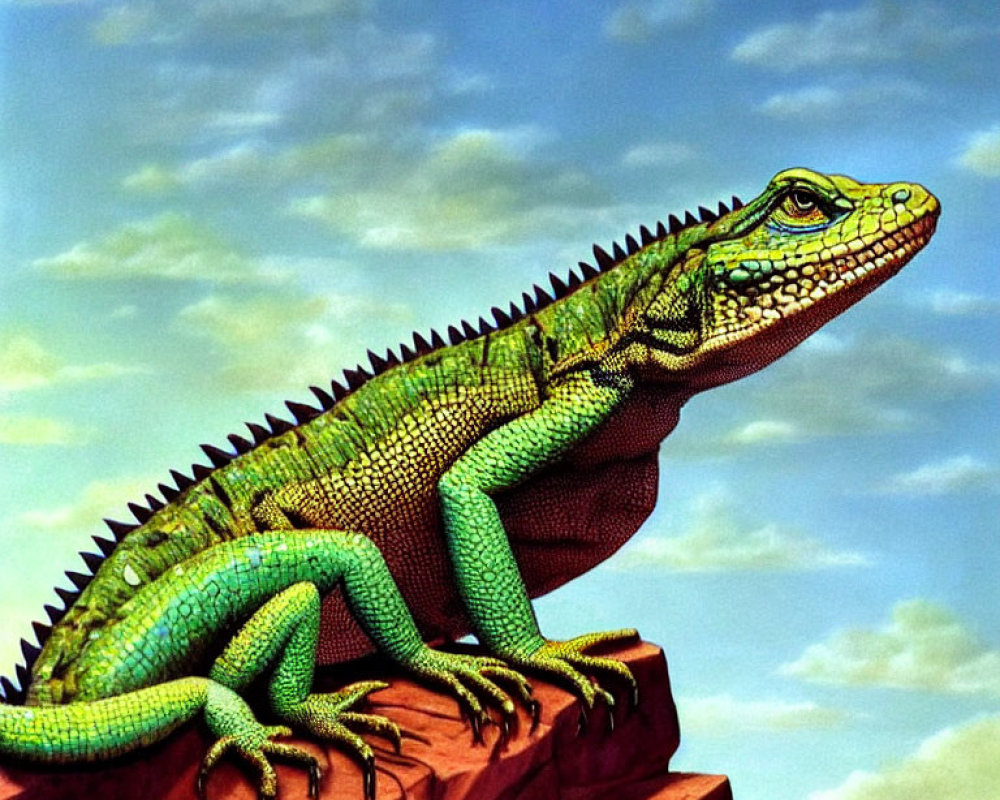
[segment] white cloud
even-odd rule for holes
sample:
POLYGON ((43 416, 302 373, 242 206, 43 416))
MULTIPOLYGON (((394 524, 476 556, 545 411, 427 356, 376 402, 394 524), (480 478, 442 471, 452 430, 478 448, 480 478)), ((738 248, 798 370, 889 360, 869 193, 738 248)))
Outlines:
POLYGON ((753 732, 772 732, 837 727, 847 719, 848 714, 842 710, 821 706, 811 702, 791 702, 781 699, 749 701, 737 699, 727 694, 699 697, 677 697, 677 703, 682 727, 685 732, 704 736, 737 735, 753 732))
POLYGON ((41 6, 77 4, 81 0, 0 0, 0 5, 26 6, 30 7, 41 6))
POLYGON ((156 31, 158 19, 156 7, 152 2, 133 2, 119 4, 107 9, 98 21, 93 24, 91 32, 95 40, 100 44, 108 46, 117 46, 142 42, 149 43, 163 43, 168 37, 156 31))
POLYGON ((196 303, 181 310, 178 318, 185 324, 194 327, 214 340, 228 347, 238 348, 265 342, 268 338, 289 324, 310 323, 319 318, 325 310, 326 304, 323 299, 316 297, 277 298, 266 295, 259 295, 245 301, 224 295, 213 294, 196 303))
POLYGON ((67 364, 62 358, 48 350, 33 336, 26 334, 15 334, 5 338, 0 344, 0 395, 43 388, 58 384, 114 378, 139 371, 138 369, 109 362, 102 362, 90 364, 67 364))
POLYGON ((223 110, 207 121, 208 127, 231 133, 244 133, 250 131, 256 131, 277 126, 282 120, 281 114, 263 111, 227 111, 223 110))
POLYGON ((714 6, 714 0, 629 0, 617 6, 605 22, 604 31, 607 36, 620 41, 638 43, 648 41, 662 29, 685 25, 705 17, 714 6))
POLYGON ((682 142, 665 141, 667 142, 648 142, 637 144, 626 151, 622 158, 622 164, 627 167, 634 168, 665 167, 674 167, 694 161, 697 157, 697 151, 691 146, 682 142))
POLYGON ((775 443, 784 443, 795 442, 807 437, 800 427, 791 421, 774 419, 756 419, 742 425, 728 434, 725 438, 726 445, 748 446, 775 443))
POLYGON ((943 730, 923 742, 911 756, 878 772, 852 772, 842 785, 832 790, 813 792, 807 800, 913 800, 918 797, 939 800, 985 800, 996 797, 1000 786, 1000 714, 978 718, 943 730))
POLYGON ((180 332, 201 337, 211 342, 222 361, 219 378, 222 385, 235 390, 257 389, 272 390, 282 386, 298 390, 311 383, 323 384, 351 356, 364 351, 366 332, 376 325, 390 321, 399 321, 402 326, 411 320, 411 312, 407 307, 397 304, 387 304, 354 295, 310 295, 290 290, 274 291, 239 298, 222 294, 213 294, 182 309, 176 318, 180 332))
POLYGON ((126 510, 127 502, 140 500, 156 483, 147 479, 123 478, 114 480, 95 481, 85 486, 73 503, 58 507, 25 511, 18 516, 18 523, 30 528, 54 532, 95 528, 104 517, 131 519, 126 510))
POLYGON ((194 160, 186 164, 174 178, 179 183, 196 183, 225 182, 230 179, 248 175, 253 176, 261 173, 267 156, 254 143, 242 141, 230 145, 221 151, 206 157, 194 160))
POLYGON ((191 11, 201 19, 217 21, 222 24, 228 24, 253 15, 270 19, 280 18, 297 19, 337 16, 351 16, 366 13, 374 6, 374 0, 201 0, 191 11))
POLYGON ((950 316, 986 316, 1000 313, 1000 297, 955 290, 937 290, 915 299, 915 304, 927 307, 935 313, 950 316))
POLYGON ((648 568, 682 572, 706 572, 760 570, 798 570, 867 565, 869 559, 863 554, 846 551, 832 551, 818 541, 797 530, 783 527, 774 523, 758 524, 735 519, 732 501, 720 491, 708 491, 693 502, 691 525, 687 532, 668 537, 654 535, 642 537, 630 544, 612 563, 618 569, 648 568))
POLYGON ((959 165, 968 170, 981 175, 994 178, 1000 177, 1000 123, 986 130, 977 132, 971 136, 967 145, 958 158, 959 165))
POLYGON ((128 319, 135 318, 139 312, 139 307, 134 304, 125 304, 115 308, 109 315, 111 319, 128 319))
MULTIPOLYGON (((144 89, 121 108, 118 127, 134 141, 147 145, 163 145, 162 153, 191 153, 197 158, 211 158, 244 140, 264 154, 323 131, 360 134, 372 140, 380 131, 397 143, 426 138, 426 118, 439 103, 482 88, 485 77, 446 65, 447 50, 436 36, 423 30, 383 30, 363 13, 309 16, 275 11, 279 4, 262 3, 261 14, 245 14, 229 19, 214 13, 203 18, 196 11, 202 4, 156 4, 156 19, 139 41, 157 40, 172 45, 155 50, 154 60, 138 66, 144 89), (233 46, 232 37, 285 37, 280 46, 264 43, 266 56, 253 59, 218 58, 233 46)), ((178 164, 129 165, 132 175, 144 167, 155 166, 171 174, 179 170, 178 164)))
POLYGON ((859 86, 855 84, 845 90, 825 85, 810 86, 795 90, 776 93, 765 100, 757 109, 762 113, 782 119, 814 119, 825 120, 848 112, 853 125, 858 123, 858 115, 884 112, 897 106, 900 101, 915 102, 926 94, 921 87, 909 81, 883 81, 859 86))
POLYGON ((284 276, 270 264, 243 256, 206 228, 185 216, 167 213, 145 220, 124 224, 98 240, 81 242, 61 254, 36 260, 34 266, 56 277, 86 279, 139 280, 152 278, 181 281, 242 282, 274 281, 284 276))
POLYGON ((163 194, 181 189, 194 187, 200 189, 215 187, 231 192, 235 185, 252 185, 259 191, 270 184, 296 177, 306 177, 300 170, 297 174, 291 172, 291 159, 287 156, 275 155, 254 139, 227 143, 224 147, 209 154, 172 167, 157 163, 146 163, 122 179, 122 187, 138 194, 163 194))
POLYGON ((772 95, 760 106, 759 110, 771 116, 784 117, 809 116, 820 114, 824 115, 828 114, 842 103, 843 98, 841 92, 828 86, 812 86, 792 91, 783 92, 772 95))
POLYGON ((530 233, 586 226, 581 209, 597 210, 604 197, 588 174, 544 154, 553 151, 551 134, 533 125, 432 132, 407 120, 410 111, 394 106, 396 88, 404 105, 430 87, 440 94, 445 81, 433 66, 435 45, 424 41, 407 46, 381 38, 372 43, 372 51, 393 53, 393 60, 380 59, 378 68, 352 65, 338 68, 321 59, 271 83, 251 104, 292 114, 289 105, 301 101, 303 73, 322 79, 324 93, 350 79, 350 86, 338 94, 337 108, 344 107, 348 122, 312 120, 309 127, 338 131, 277 146, 259 131, 238 137, 224 136, 201 156, 178 163, 150 162, 137 166, 121 181, 124 188, 138 194, 233 192, 249 187, 256 193, 272 193, 274 203, 294 215, 315 220, 367 247, 450 249, 521 238, 530 233), (353 129, 371 113, 389 116, 357 133, 353 129), (368 109, 348 108, 356 101, 368 109))
POLYGON ((0 445, 39 446, 69 446, 86 444, 90 438, 90 433, 57 419, 19 414, 0 414, 0 445))
POLYGON ((226 38, 275 35, 289 29, 315 23, 319 19, 349 19, 363 16, 373 4, 368 0, 201 0, 196 3, 135 0, 116 4, 105 11, 90 30, 97 43, 107 46, 121 46, 150 44, 163 45, 205 37, 226 38))
MULTIPOLYGON (((297 288, 291 278, 296 275, 339 275, 344 278, 354 268, 334 260, 274 256, 246 257, 187 217, 168 214, 148 220, 127 224, 94 241, 81 243, 60 255, 35 262, 37 268, 65 278, 142 281, 155 280, 202 282, 213 285, 213 292, 179 310, 176 316, 177 333, 209 341, 221 384, 233 390, 271 390, 281 386, 299 388, 311 382, 323 382, 349 357, 365 351, 367 333, 388 319, 407 324, 412 316, 407 306, 368 300, 358 295, 314 293, 297 288), (290 366, 287 353, 296 353, 295 365, 290 366)), ((0 391, 51 381, 96 377, 114 365, 85 367, 50 365, 40 350, 30 342, 12 350, 6 361, 0 349, 0 391)), ((114 315, 134 314, 134 308, 116 308, 114 315)))
POLYGON ((783 22, 753 31, 736 46, 730 55, 736 60, 785 72, 798 71, 807 66, 872 62, 909 58, 952 47, 983 33, 973 26, 961 24, 951 19, 943 7, 926 2, 910 3, 903 7, 898 4, 870 1, 853 9, 821 12, 808 21, 783 22))
POLYGON ((591 179, 579 170, 530 157, 540 134, 532 130, 469 129, 454 133, 415 158, 395 160, 395 168, 368 174, 352 188, 344 187, 330 193, 300 197, 290 205, 290 213, 319 221, 362 246, 375 249, 408 248, 434 250, 460 249, 501 242, 508 244, 534 234, 547 233, 581 223, 582 211, 599 209, 602 197, 591 179))
POLYGON ((878 629, 850 628, 836 632, 825 642, 809 646, 797 660, 782 666, 781 672, 807 681, 825 684, 853 686, 877 686, 901 689, 984 695, 1000 699, 1000 650, 991 650, 948 609, 924 599, 915 599, 898 603, 893 609, 890 622, 878 629))
POLYGON ((695 457, 732 455, 737 447, 765 444, 796 444, 820 438, 872 432, 909 430, 936 417, 943 406, 987 390, 1000 378, 1000 366, 969 361, 960 354, 939 349, 935 344, 896 336, 861 336, 846 338, 821 331, 806 340, 793 355, 770 367, 745 399, 745 419, 723 436, 714 436, 681 427, 671 435, 664 453, 695 457))
POLYGON ((141 167, 124 178, 122 182, 123 187, 134 192, 150 194, 159 194, 176 188, 180 182, 172 171, 157 164, 148 164, 141 167))
POLYGON ((968 454, 963 454, 936 462, 923 465, 911 471, 892 476, 876 490, 885 493, 918 496, 937 496, 956 493, 977 492, 1000 492, 1000 468, 968 454))
POLYGON ((800 432, 815 436, 904 428, 917 422, 927 406, 967 396, 985 388, 996 380, 998 372, 996 366, 973 363, 958 354, 940 350, 930 343, 890 336, 871 337, 860 336, 851 340, 837 342, 828 335, 818 340, 814 337, 803 344, 799 357, 783 361, 771 370, 772 380, 752 397, 753 405, 768 409, 770 418, 780 420, 800 432))
POLYGON ((465 129, 447 135, 420 133, 403 141, 382 139, 378 135, 338 132, 276 148, 255 137, 231 142, 203 156, 177 165, 146 163, 124 178, 123 187, 139 194, 162 194, 183 190, 230 192, 248 186, 256 192, 279 189, 283 197, 300 195, 290 203, 291 213, 324 221, 337 229, 371 239, 373 247, 400 247, 393 235, 425 247, 432 242, 473 241, 480 235, 493 236, 524 224, 533 214, 520 214, 520 223, 511 220, 524 208, 544 214, 543 205, 555 201, 572 207, 592 201, 596 192, 591 182, 577 170, 548 163, 537 155, 553 139, 549 133, 533 125, 498 129, 465 129), (330 187, 321 193, 305 193, 304 188, 330 187), (462 232, 463 223, 476 226, 473 232, 462 232))
POLYGON ((57 381, 59 373, 64 367, 62 361, 44 348, 36 339, 27 335, 14 335, 4 340, 0 347, 0 392, 14 392, 33 389, 49 385, 57 381))
POLYGON ((366 177, 400 167, 397 154, 385 152, 374 138, 351 133, 337 133, 292 145, 282 150, 273 149, 256 140, 243 140, 228 144, 210 154, 173 166, 151 163, 142 166, 124 178, 122 186, 137 193, 160 194, 184 188, 204 189, 214 186, 230 192, 235 186, 252 185, 257 192, 269 186, 288 186, 302 180, 313 182, 318 180, 342 187, 354 183, 360 184, 366 177))

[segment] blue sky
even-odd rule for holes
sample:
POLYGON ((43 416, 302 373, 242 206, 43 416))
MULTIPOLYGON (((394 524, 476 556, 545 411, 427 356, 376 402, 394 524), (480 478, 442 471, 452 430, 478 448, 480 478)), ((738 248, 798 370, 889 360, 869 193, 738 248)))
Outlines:
POLYGON ((1000 786, 1000 586, 998 407, 1000 294, 996 288, 1000 191, 999 14, 990 2, 737 3, 720 0, 558 4, 333 0, 76 3, 0 1, 0 531, 0 663, 14 666, 19 643, 107 515, 127 519, 126 504, 201 456, 199 442, 216 442, 323 383, 374 350, 504 304, 553 270, 567 270, 591 249, 687 207, 756 194, 779 169, 800 165, 874 181, 919 180, 941 197, 944 211, 935 240, 899 276, 769 370, 692 400, 662 451, 660 505, 642 532, 610 562, 537 603, 544 631, 557 636, 633 624, 667 651, 684 732, 677 768, 728 773, 743 800, 987 797, 1000 786))

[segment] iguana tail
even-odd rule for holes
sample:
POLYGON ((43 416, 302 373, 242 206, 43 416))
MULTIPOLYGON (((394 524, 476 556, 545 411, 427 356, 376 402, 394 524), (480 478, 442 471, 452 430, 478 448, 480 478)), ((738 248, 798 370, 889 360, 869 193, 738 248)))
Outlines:
POLYGON ((41 763, 67 763, 93 761, 118 756, 160 740, 205 709, 214 691, 230 691, 205 678, 192 677, 180 679, 105 699, 50 706, 13 706, 0 704, 0 755, 41 763))

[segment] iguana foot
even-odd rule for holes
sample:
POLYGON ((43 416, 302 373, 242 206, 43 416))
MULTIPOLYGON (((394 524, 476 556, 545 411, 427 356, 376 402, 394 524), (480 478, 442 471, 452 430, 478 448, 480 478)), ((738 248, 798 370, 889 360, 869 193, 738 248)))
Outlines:
POLYGON ((531 688, 526 678, 503 661, 496 658, 438 651, 425 647, 413 658, 406 663, 407 667, 420 677, 442 686, 456 697, 463 711, 469 717, 475 743, 483 743, 482 728, 494 723, 482 702, 499 709, 501 716, 501 736, 504 740, 516 726, 517 715, 514 702, 506 691, 496 684, 496 679, 508 685, 531 712, 533 719, 537 718, 538 703, 532 698, 531 688))
POLYGON ((196 790, 199 797, 205 800, 207 778, 212 768, 228 751, 234 751, 257 772, 257 788, 259 800, 274 800, 277 796, 277 777, 268 755, 299 765, 308 771, 309 779, 308 797, 318 798, 321 773, 319 763, 315 757, 301 748, 285 743, 273 741, 272 737, 291 735, 291 730, 283 726, 265 726, 257 725, 233 735, 225 735, 218 739, 207 752, 199 769, 196 781, 196 790))
POLYGON ((256 771, 258 797, 262 800, 274 800, 277 795, 277 776, 268 756, 295 764, 307 770, 309 777, 309 798, 318 798, 321 772, 317 759, 310 753, 294 745, 273 741, 274 737, 291 736, 291 729, 284 726, 265 726, 258 722, 249 706, 236 692, 221 684, 209 680, 204 714, 209 728, 218 737, 204 758, 197 775, 196 788, 199 797, 204 799, 207 780, 211 770, 223 755, 232 750, 256 771))
POLYGON ((284 708, 280 711, 281 717, 295 727, 303 729, 318 738, 335 743, 362 765, 365 798, 375 798, 374 754, 371 747, 358 735, 357 731, 378 735, 391 741, 397 753, 401 749, 402 734, 399 726, 384 716, 357 712, 350 710, 373 692, 386 688, 389 684, 379 681, 365 681, 351 684, 336 692, 310 694, 302 701, 284 708))
MULTIPOLYGON (((611 710, 615 705, 614 696, 597 681, 588 676, 609 678, 628 687, 630 705, 634 708, 638 703, 638 685, 629 667, 617 659, 590 655, 583 651, 599 645, 617 644, 638 639, 638 632, 634 629, 624 629, 614 631, 585 634, 566 641, 545 640, 533 650, 526 652, 522 650, 503 654, 512 666, 549 677, 573 691, 583 703, 580 722, 581 730, 586 726, 589 713, 598 701, 603 702, 611 710)), ((613 718, 609 712, 609 725, 613 727, 613 718)))

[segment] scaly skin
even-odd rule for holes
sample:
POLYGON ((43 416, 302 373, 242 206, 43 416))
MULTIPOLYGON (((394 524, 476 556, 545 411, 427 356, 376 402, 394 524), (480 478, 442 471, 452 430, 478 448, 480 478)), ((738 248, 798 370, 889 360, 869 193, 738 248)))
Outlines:
POLYGON ((457 697, 478 731, 492 705, 509 725, 515 710, 508 692, 530 706, 530 690, 521 672, 546 675, 576 692, 586 709, 614 698, 592 675, 636 692, 630 671, 617 661, 584 653, 592 645, 636 635, 630 630, 590 634, 565 642, 549 641, 540 632, 529 601, 605 558, 629 537, 653 508, 657 449, 691 395, 763 368, 896 272, 932 236, 938 202, 918 184, 865 185, 796 168, 777 175, 759 197, 745 206, 644 236, 613 257, 595 249, 601 271, 589 268, 568 287, 553 279, 559 299, 496 313, 497 329, 451 331, 452 346, 418 338, 399 364, 372 357, 378 374, 365 383, 349 371, 353 392, 318 393, 324 412, 295 411, 299 425, 250 426, 256 445, 231 436, 237 455, 206 449, 216 468, 162 489, 168 502, 136 510, 140 526, 112 525, 121 537, 82 592, 60 616, 32 667, 26 707, 0 706, 0 753, 27 760, 61 762, 106 758, 160 738, 201 712, 219 741, 205 758, 198 788, 217 759, 231 749, 256 768, 261 797, 273 797, 277 790, 270 758, 285 758, 310 770, 312 793, 318 789, 318 766, 309 754, 273 739, 288 729, 261 727, 238 693, 259 676, 267 676, 271 709, 280 720, 347 748, 365 767, 367 794, 375 792, 370 748, 357 733, 376 733, 399 743, 399 731, 389 720, 352 710, 378 683, 357 684, 331 695, 310 694, 314 660, 339 661, 374 647, 457 697), (442 654, 424 643, 472 631, 496 658, 442 654), (325 631, 320 631, 320 597, 325 597, 325 631))

